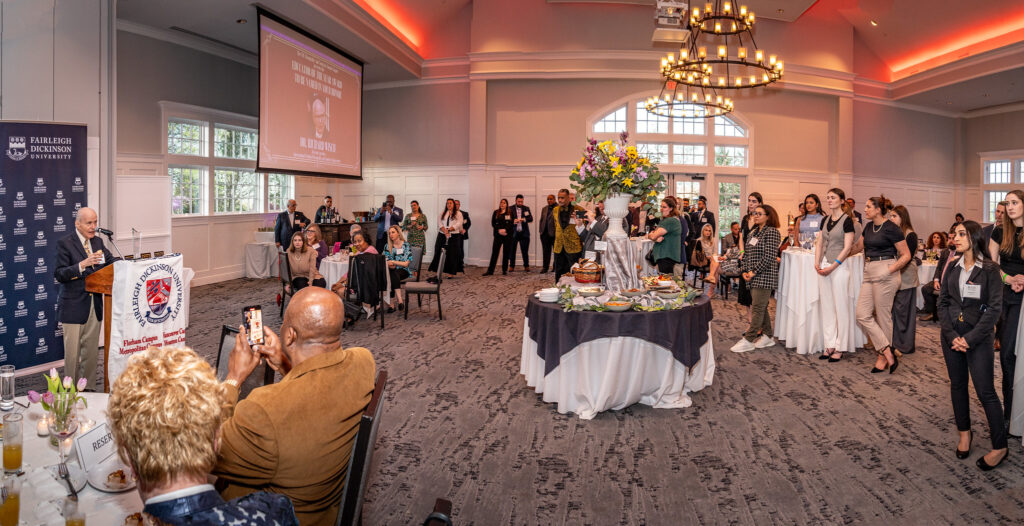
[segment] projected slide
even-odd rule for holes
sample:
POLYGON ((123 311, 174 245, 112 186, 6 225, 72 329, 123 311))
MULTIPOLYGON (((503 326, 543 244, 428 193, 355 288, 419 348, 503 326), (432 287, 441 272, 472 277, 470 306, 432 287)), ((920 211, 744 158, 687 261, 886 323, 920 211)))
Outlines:
POLYGON ((362 65, 339 52, 318 42, 298 29, 260 13, 259 20, 260 64, 260 116, 258 169, 269 171, 294 172, 332 176, 361 176, 360 144, 361 128, 362 65))

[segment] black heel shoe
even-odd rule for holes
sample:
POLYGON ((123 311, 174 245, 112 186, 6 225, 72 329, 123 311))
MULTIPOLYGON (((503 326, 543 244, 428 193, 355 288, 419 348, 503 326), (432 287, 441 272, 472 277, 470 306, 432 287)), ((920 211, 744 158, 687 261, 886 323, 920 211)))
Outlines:
POLYGON ((901 352, 895 349, 890 346, 889 349, 893 356, 893 364, 889 368, 889 372, 891 375, 895 371, 899 364, 898 358, 902 356, 901 352))
POLYGON ((973 441, 973 431, 969 431, 969 443, 968 447, 966 451, 959 450, 958 448, 955 450, 956 458, 961 459, 965 459, 969 457, 970 452, 973 441))
POLYGON ((841 358, 835 356, 841 356, 841 354, 837 350, 833 355, 829 356, 828 361, 829 363, 833 363, 840 362, 841 358))
POLYGON ((821 355, 818 359, 821 360, 826 360, 831 358, 831 355, 825 351, 828 351, 826 350, 824 351, 823 351, 821 355))
POLYGON ((996 468, 1004 462, 1008 456, 1008 449, 1003 457, 994 465, 990 465, 985 462, 985 457, 983 456, 979 458, 977 462, 977 466, 983 471, 988 471, 992 470, 996 468))
MULTIPOLYGON (((870 369, 870 373, 874 374, 882 372, 886 370, 886 368, 880 368, 873 366, 871 370, 870 369)), ((881 356, 882 356, 884 360, 884 348, 881 350, 875 349, 876 355, 881 356)))

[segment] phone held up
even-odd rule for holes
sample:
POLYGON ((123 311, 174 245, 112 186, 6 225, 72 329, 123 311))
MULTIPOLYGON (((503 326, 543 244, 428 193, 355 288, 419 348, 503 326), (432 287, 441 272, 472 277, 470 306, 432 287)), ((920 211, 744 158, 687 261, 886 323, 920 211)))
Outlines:
POLYGON ((265 342, 262 319, 262 310, 260 305, 243 307, 244 328, 245 326, 247 340, 250 345, 263 345, 265 342))

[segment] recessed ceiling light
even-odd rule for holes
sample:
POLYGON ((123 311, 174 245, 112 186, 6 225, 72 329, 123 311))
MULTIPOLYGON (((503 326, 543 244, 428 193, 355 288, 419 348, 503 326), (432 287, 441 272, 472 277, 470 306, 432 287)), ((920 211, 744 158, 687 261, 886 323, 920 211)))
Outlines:
POLYGON ((237 19, 236 22, 238 24, 245 24, 247 23, 247 19, 243 18, 239 18, 241 19, 237 19))
POLYGON ((878 23, 874 20, 870 20, 870 24, 875 27, 879 26, 878 25, 878 23))
POLYGON ((784 9, 780 8, 777 10, 778 15, 783 15, 784 13, 784 9))

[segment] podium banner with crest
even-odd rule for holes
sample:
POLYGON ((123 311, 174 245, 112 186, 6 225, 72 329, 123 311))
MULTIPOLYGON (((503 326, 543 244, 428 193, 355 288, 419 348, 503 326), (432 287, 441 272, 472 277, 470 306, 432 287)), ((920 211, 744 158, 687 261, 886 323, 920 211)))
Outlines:
POLYGON ((179 253, 158 258, 129 261, 122 260, 114 263, 114 278, 112 295, 111 341, 107 369, 111 386, 124 369, 131 354, 153 347, 184 345, 188 315, 188 284, 184 273, 182 257, 179 253))
POLYGON ((58 308, 61 289, 54 276, 58 240, 75 231, 74 220, 76 211, 86 204, 87 158, 87 129, 86 125, 1 121, 0 126, 0 364, 16 366, 19 375, 60 365, 63 358, 63 329, 59 322, 58 308))

